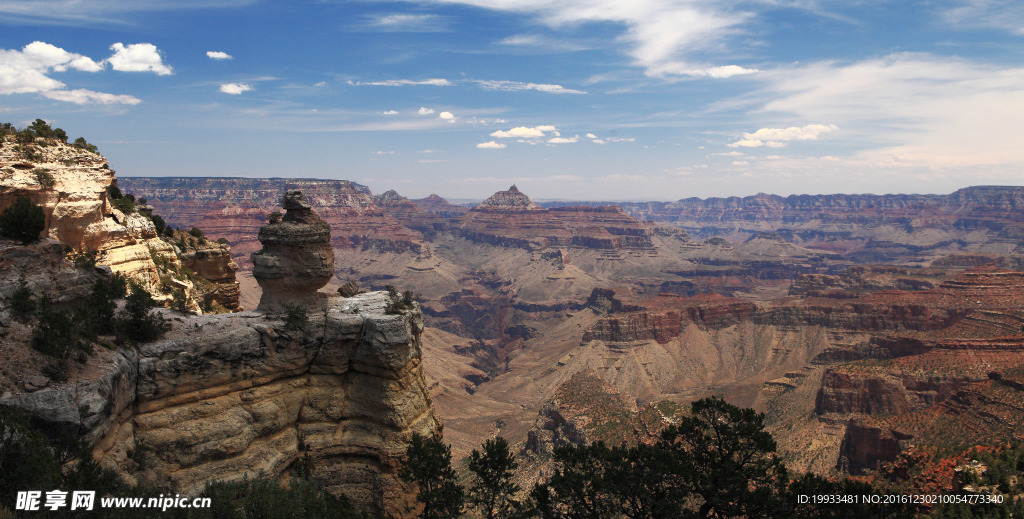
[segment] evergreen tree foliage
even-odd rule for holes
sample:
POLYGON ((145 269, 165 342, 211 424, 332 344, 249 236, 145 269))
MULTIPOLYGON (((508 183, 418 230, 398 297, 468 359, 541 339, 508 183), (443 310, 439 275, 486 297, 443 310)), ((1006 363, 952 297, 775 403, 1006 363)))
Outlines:
POLYGON ((769 433, 764 430, 764 415, 728 404, 723 399, 711 397, 694 402, 691 406, 691 414, 681 419, 679 424, 668 428, 662 434, 661 442, 673 455, 678 464, 673 472, 689 492, 698 517, 716 518, 745 516, 752 517, 773 515, 779 505, 778 499, 787 482, 787 471, 775 453, 776 443, 769 433))
POLYGON ((28 197, 18 196, 13 204, 0 213, 0 235, 22 241, 25 245, 38 240, 40 234, 45 228, 45 215, 42 208, 34 203, 28 197))
POLYGON ((36 309, 36 304, 31 290, 28 286, 27 280, 22 274, 19 278, 16 290, 13 293, 10 300, 11 308, 13 316, 20 321, 26 321, 36 309))
POLYGON ((153 341, 162 336, 169 328, 169 324, 158 314, 151 312, 156 306, 155 302, 150 294, 135 282, 130 282, 130 293, 126 299, 124 309, 120 312, 115 320, 115 331, 121 344, 127 342, 132 343, 153 341))
POLYGON ((404 481, 414 483, 418 486, 417 501, 423 504, 423 509, 419 516, 425 519, 446 519, 456 517, 461 513, 464 500, 464 492, 451 465, 452 457, 450 447, 444 444, 441 437, 437 435, 426 438, 414 432, 406 452, 406 461, 399 471, 399 476, 404 481))
POLYGON ((507 442, 502 436, 484 441, 482 453, 475 449, 470 454, 468 468, 474 475, 474 480, 469 489, 469 501, 486 519, 504 518, 509 517, 520 505, 513 497, 520 489, 513 481, 515 469, 519 466, 510 450, 507 442))

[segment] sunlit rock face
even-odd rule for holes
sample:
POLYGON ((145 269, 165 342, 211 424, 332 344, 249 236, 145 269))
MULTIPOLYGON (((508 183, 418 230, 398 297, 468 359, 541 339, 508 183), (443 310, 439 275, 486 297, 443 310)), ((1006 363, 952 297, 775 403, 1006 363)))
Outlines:
POLYGON ((317 290, 327 284, 333 275, 334 255, 331 245, 330 227, 313 210, 300 191, 290 189, 283 197, 282 206, 286 211, 280 222, 268 224, 260 228, 258 237, 264 248, 252 254, 253 275, 263 290, 258 310, 274 309, 285 303, 308 306, 317 304, 317 290))

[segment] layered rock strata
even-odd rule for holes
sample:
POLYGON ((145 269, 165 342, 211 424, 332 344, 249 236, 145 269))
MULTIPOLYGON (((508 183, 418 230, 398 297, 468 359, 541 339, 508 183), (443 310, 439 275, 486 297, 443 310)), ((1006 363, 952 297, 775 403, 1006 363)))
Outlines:
POLYGON ((259 240, 263 245, 263 249, 252 254, 253 275, 263 290, 258 310, 268 310, 278 308, 283 304, 318 305, 317 290, 327 284, 333 276, 334 264, 334 254, 331 244, 331 228, 313 210, 299 190, 286 191, 281 204, 286 211, 280 222, 270 223, 260 228, 259 240))
POLYGON ((396 475, 411 434, 429 435, 440 430, 423 376, 419 335, 424 327, 418 310, 404 315, 385 315, 386 293, 376 292, 349 298, 332 297, 298 329, 250 312, 194 317, 177 326, 161 341, 140 345, 137 351, 106 352, 99 375, 75 384, 0 396, 0 405, 20 407, 46 426, 80 433, 94 445, 94 456, 129 480, 167 485, 186 493, 199 492, 209 480, 234 481, 263 472, 275 477, 287 474, 295 462, 307 454, 316 465, 316 476, 326 482, 331 492, 342 493, 372 513, 388 517, 409 517, 410 490, 396 475), (130 452, 147 452, 141 469, 128 461, 130 452))
POLYGON ((458 234, 472 241, 499 246, 538 250, 550 247, 567 247, 604 250, 627 250, 654 252, 654 246, 651 240, 654 226, 646 225, 627 215, 615 206, 600 207, 578 206, 543 209, 513 185, 506 191, 499 191, 463 215, 453 219, 453 227, 458 234))

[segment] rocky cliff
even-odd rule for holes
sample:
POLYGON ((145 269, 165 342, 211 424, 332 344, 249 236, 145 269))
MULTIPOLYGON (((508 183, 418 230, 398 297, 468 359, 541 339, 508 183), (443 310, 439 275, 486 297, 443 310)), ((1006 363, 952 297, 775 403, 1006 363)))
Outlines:
MULTIPOLYGON (((73 252, 68 256, 95 262, 140 283, 162 301, 168 301, 174 289, 185 289, 185 296, 198 312, 204 294, 216 292, 215 298, 227 309, 238 309, 237 287, 229 257, 225 254, 194 253, 186 262, 193 272, 210 272, 214 277, 205 279, 217 285, 210 290, 194 291, 194 283, 181 275, 182 260, 177 257, 188 248, 185 244, 177 246, 159 235, 151 217, 139 211, 122 211, 114 207, 109 191, 117 185, 117 180, 106 159, 97 153, 53 139, 36 139, 33 144, 18 144, 8 135, 0 141, 0 210, 6 208, 18 197, 25 196, 43 208, 47 220, 43 235, 61 241, 73 252)), ((221 246, 203 243, 203 248, 211 251, 221 246)))
POLYGON ((381 251, 419 251, 424 239, 419 232, 406 227, 375 204, 370 189, 353 182, 341 180, 299 179, 199 178, 174 177, 160 178, 122 177, 119 182, 124 189, 145 197, 171 224, 186 226, 198 226, 214 238, 226 238, 230 243, 236 259, 245 271, 250 268, 249 255, 261 247, 256 238, 258 230, 267 220, 267 215, 279 208, 281 193, 290 190, 302 191, 309 203, 330 227, 335 249, 368 248, 381 251))
POLYGON ((409 489, 397 478, 397 469, 412 432, 428 435, 440 430, 423 376, 419 337, 423 327, 418 310, 404 315, 384 315, 386 294, 378 292, 349 298, 331 297, 323 309, 310 313, 308 322, 296 326, 253 312, 192 317, 179 322, 163 340, 113 352, 107 350, 91 361, 93 375, 43 389, 6 391, 0 398, 0 405, 20 407, 50 429, 81 433, 94 447, 94 456, 129 480, 173 486, 183 492, 196 492, 210 479, 237 480, 263 471, 271 475, 286 474, 300 457, 307 454, 315 462, 316 474, 335 492, 345 493, 357 504, 386 517, 408 517, 409 489), (148 452, 141 466, 128 459, 131 452, 148 452))
POLYGON ((1024 231, 1024 186, 978 186, 961 189, 949 195, 871 194, 792 195, 786 197, 764 193, 746 197, 710 198, 690 198, 669 202, 622 203, 623 210, 639 219, 683 227, 697 238, 723 236, 739 241, 765 231, 774 231, 787 241, 809 248, 845 253, 852 259, 864 262, 876 262, 935 256, 954 252, 979 251, 1020 254, 1019 243, 1024 231))

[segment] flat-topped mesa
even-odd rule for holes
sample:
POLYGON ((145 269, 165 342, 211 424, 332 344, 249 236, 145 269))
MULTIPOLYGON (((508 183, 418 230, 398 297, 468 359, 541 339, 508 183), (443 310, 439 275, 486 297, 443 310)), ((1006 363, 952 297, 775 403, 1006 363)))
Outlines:
POLYGON ((253 275, 262 289, 262 295, 258 310, 269 310, 278 308, 284 303, 312 306, 318 304, 317 290, 329 283, 334 271, 334 254, 331 244, 330 227, 313 210, 300 191, 288 190, 281 201, 286 212, 279 222, 270 223, 260 228, 258 238, 264 248, 252 254, 253 275))
POLYGON ((506 211, 513 210, 542 210, 542 208, 534 203, 528 196, 518 190, 517 185, 513 185, 506 191, 499 191, 475 207, 474 210, 494 210, 494 209, 506 211))

